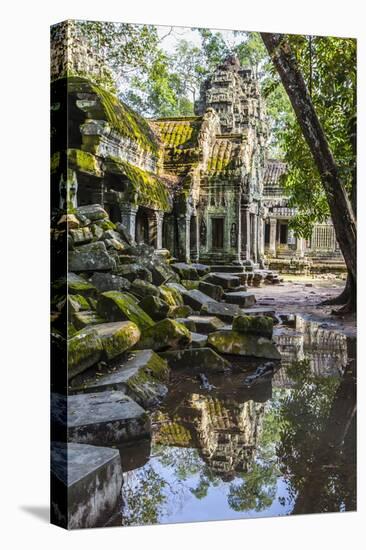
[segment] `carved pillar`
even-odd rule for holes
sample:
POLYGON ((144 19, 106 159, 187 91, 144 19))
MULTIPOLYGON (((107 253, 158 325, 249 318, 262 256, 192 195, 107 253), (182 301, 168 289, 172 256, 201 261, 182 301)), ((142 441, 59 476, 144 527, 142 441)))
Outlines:
POLYGON ((275 218, 270 218, 269 223, 270 221, 270 231, 269 248, 269 252, 274 258, 276 255, 276 239, 277 219, 275 218))
POLYGON ((242 245, 242 228, 241 207, 241 194, 239 193, 238 199, 237 204, 238 202, 238 211, 237 215, 238 223, 237 247, 237 259, 238 263, 241 263, 242 255, 241 257, 242 245))
POLYGON ((258 233, 257 235, 258 229, 257 219, 257 215, 256 213, 252 215, 252 254, 253 260, 256 264, 258 257, 258 233))
POLYGON ((242 211, 242 250, 245 260, 249 261, 250 259, 251 248, 250 243, 250 234, 251 236, 250 227, 250 216, 249 207, 245 206, 242 211))
POLYGON ((258 217, 258 253, 260 259, 264 256, 264 220, 263 218, 260 214, 258 217))
POLYGON ((128 231, 132 238, 133 242, 135 242, 136 222, 136 215, 138 210, 138 206, 127 204, 120 205, 121 217, 121 221, 128 231))
POLYGON ((300 237, 297 237, 296 240, 296 255, 302 258, 303 256, 304 258, 304 239, 300 237))
POLYGON ((156 222, 157 226, 156 239, 156 246, 157 250, 162 249, 162 238, 163 226, 164 212, 160 211, 155 211, 156 222))
POLYGON ((179 259, 183 260, 190 263, 190 223, 191 213, 186 213, 178 216, 178 235, 179 259))

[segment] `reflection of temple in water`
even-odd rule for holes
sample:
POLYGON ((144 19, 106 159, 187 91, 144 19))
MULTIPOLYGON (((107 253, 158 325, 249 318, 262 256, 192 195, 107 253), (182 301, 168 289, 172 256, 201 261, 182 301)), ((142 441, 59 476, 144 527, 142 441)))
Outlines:
POLYGON ((246 397, 244 392, 241 399, 236 396, 235 400, 229 397, 225 398, 215 396, 192 393, 183 401, 173 414, 160 412, 157 418, 158 428, 155 433, 153 442, 170 446, 189 447, 197 448, 201 456, 210 467, 215 474, 226 480, 231 479, 237 473, 247 471, 254 457, 255 449, 258 443, 265 409, 265 404, 248 399, 248 391, 246 397))
POLYGON ((295 326, 290 328, 285 327, 278 330, 274 337, 278 348, 282 356, 282 368, 276 372, 273 378, 273 386, 282 387, 290 387, 292 382, 287 375, 285 367, 299 361, 307 359, 312 373, 321 376, 339 376, 343 371, 348 359, 347 344, 347 337, 343 334, 327 329, 323 328, 317 323, 305 320, 299 316, 295 316, 294 322, 295 326))

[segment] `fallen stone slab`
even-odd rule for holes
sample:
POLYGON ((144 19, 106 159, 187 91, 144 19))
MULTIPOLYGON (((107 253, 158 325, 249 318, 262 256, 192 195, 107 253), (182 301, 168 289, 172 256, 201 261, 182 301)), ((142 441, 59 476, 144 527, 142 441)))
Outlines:
POLYGON ((269 339, 259 336, 249 334, 245 334, 234 331, 223 330, 209 334, 207 343, 220 353, 254 357, 277 360, 281 360, 281 356, 274 343, 269 339))
POLYGON ((255 304, 256 300, 255 295, 249 292, 240 291, 236 292, 225 293, 224 298, 227 303, 236 304, 241 307, 248 308, 255 304))
POLYGON ((166 285, 161 285, 158 287, 159 293, 161 299, 168 303, 168 305, 173 307, 178 306, 184 305, 182 293, 186 291, 186 290, 183 286, 176 283, 169 283, 166 285), (181 291, 179 287, 182 287, 181 291))
POLYGON ((256 334, 271 339, 273 334, 273 320, 271 317, 263 316, 239 315, 233 319, 232 329, 238 332, 248 334, 256 334))
POLYGON ((225 372, 231 369, 231 364, 212 349, 207 347, 202 347, 204 348, 170 351, 159 354, 166 359, 169 365, 172 369, 187 368, 197 369, 203 372, 225 372))
POLYGON ((203 305, 212 302, 216 302, 213 298, 205 294, 199 290, 187 290, 183 293, 183 299, 185 304, 191 306, 194 311, 200 311, 203 305))
POLYGON ((150 420, 144 409, 128 396, 118 390, 93 393, 85 393, 69 396, 67 401, 68 413, 68 436, 70 442, 109 446, 122 444, 128 441, 150 436, 151 429, 150 420))
POLYGON ((198 290, 202 292, 212 298, 216 301, 220 301, 222 299, 224 291, 223 290, 222 286, 211 284, 213 283, 203 282, 205 281, 200 281, 199 283, 198 290))
POLYGON ((205 281, 222 287, 225 289, 238 287, 240 285, 240 281, 238 276, 230 274, 213 272, 205 277, 205 281))
POLYGON ((188 318, 182 318, 176 317, 175 320, 186 327, 186 328, 192 332, 195 332, 196 330, 196 325, 194 321, 192 319, 188 318))
POLYGON ((153 350, 142 350, 128 353, 127 356, 113 362, 109 365, 101 372, 96 371, 92 375, 85 379, 81 385, 71 388, 72 392, 87 392, 120 391, 131 397, 135 401, 144 408, 152 407, 160 402, 167 393, 167 383, 169 379, 169 369, 165 360, 160 357, 153 350))
POLYGON ((189 264, 182 262, 171 263, 171 267, 182 279, 195 280, 199 279, 199 276, 197 271, 196 268, 189 264))
MULTIPOLYGON (((52 466, 51 481, 55 494, 64 494, 67 488, 67 529, 73 529, 88 528, 102 526, 106 523, 119 504, 121 488, 123 481, 119 450, 75 443, 68 444, 52 442, 51 447, 51 462, 52 466)), ((56 519, 61 510, 52 502, 52 514, 56 519)), ((62 521, 61 516, 57 520, 62 521)))
POLYGON ((91 205, 79 206, 77 209, 77 213, 82 215, 89 219, 90 221, 103 220, 109 217, 108 216, 108 215, 101 205, 97 204, 95 204, 91 205))
POLYGON ((177 290, 180 294, 181 293, 186 291, 186 289, 182 284, 174 282, 168 282, 170 283, 166 283, 166 285, 163 285, 169 288, 177 290))
POLYGON ((273 308, 269 307, 254 307, 252 308, 247 308, 249 309, 243 308, 241 310, 241 314, 255 316, 265 316, 272 317, 276 323, 277 320, 276 313, 276 312, 273 308))
POLYGON ((192 348, 199 348, 206 347, 207 345, 207 335, 202 334, 195 332, 191 332, 191 338, 192 338, 190 346, 192 348))
POLYGON ((85 327, 102 323, 106 321, 94 311, 90 310, 86 311, 81 311, 73 313, 72 318, 72 323, 76 330, 81 330, 85 327))
POLYGON ((223 321, 231 323, 234 317, 240 313, 240 307, 236 304, 230 304, 219 302, 210 302, 203 305, 200 314, 203 316, 213 316, 217 317, 223 321))
POLYGON ((136 279, 132 282, 130 292, 136 296, 141 300, 147 296, 159 296, 159 291, 157 287, 151 283, 148 282, 141 279, 136 279))
POLYGON ((131 283, 126 279, 120 276, 109 273, 97 272, 93 274, 91 280, 92 284, 97 288, 99 292, 103 292, 107 291, 114 290, 120 291, 129 290, 131 283))
POLYGON ((190 264, 197 272, 200 278, 201 277, 202 277, 210 272, 211 269, 210 266, 204 264, 198 263, 193 263, 191 264, 190 264))
POLYGON ((67 341, 68 361, 68 377, 70 379, 95 364, 101 359, 103 352, 103 345, 101 340, 95 331, 85 331, 85 328, 67 341))
POLYGON ((170 310, 170 306, 165 302, 158 297, 149 295, 137 303, 154 321, 159 321, 167 317, 170 310))
POLYGON ((97 305, 97 312, 103 317, 111 321, 129 320, 137 324, 140 329, 144 330, 154 325, 153 319, 139 306, 136 298, 128 293, 123 293, 116 291, 107 291, 100 295, 97 305))
POLYGON ((182 317, 186 318, 193 314, 193 310, 190 306, 186 305, 181 305, 183 306, 174 306, 170 307, 169 313, 169 317, 174 319, 177 318, 182 317))
POLYGON ((103 356, 108 360, 113 359, 134 346, 139 340, 141 334, 137 325, 129 320, 120 322, 104 323, 85 328, 84 331, 85 333, 89 332, 96 333, 102 343, 103 349, 103 356))
POLYGON ((64 286, 65 290, 67 287, 67 293, 72 294, 80 294, 87 297, 96 295, 97 291, 96 287, 90 282, 83 278, 83 277, 71 272, 67 273, 67 286, 64 278, 64 286))
POLYGON ((198 316, 193 315, 188 318, 193 321, 195 325, 195 331, 201 334, 208 334, 215 331, 222 329, 224 326, 224 322, 217 317, 213 316, 198 316))
POLYGON ((191 342, 191 333, 186 327, 175 320, 171 319, 165 319, 143 331, 142 336, 135 349, 151 349, 155 351, 163 351, 171 349, 177 349, 187 347, 191 342))
MULTIPOLYGON (((131 263, 130 258, 126 264, 121 264, 117 267, 116 272, 118 275, 123 277, 132 282, 137 278, 148 281, 148 282, 152 282, 152 275, 149 269, 144 266, 137 263, 131 263)), ((123 255, 119 255, 119 261, 121 262, 123 255)))
POLYGON ((104 242, 99 241, 93 243, 87 244, 76 249, 69 251, 68 260, 68 267, 70 271, 80 272, 87 271, 104 271, 114 269, 116 266, 116 261, 108 253, 104 242))

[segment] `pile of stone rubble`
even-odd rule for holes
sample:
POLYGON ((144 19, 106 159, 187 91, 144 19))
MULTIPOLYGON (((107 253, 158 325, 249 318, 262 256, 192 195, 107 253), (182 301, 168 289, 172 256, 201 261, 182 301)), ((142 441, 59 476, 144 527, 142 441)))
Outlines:
MULTIPOLYGON (((180 263, 170 259, 168 251, 157 251, 147 245, 134 243, 122 224, 113 224, 101 205, 81 206, 74 213, 61 215, 53 223, 52 236, 55 242, 67 239, 69 274, 53 282, 52 315, 53 336, 56 341, 63 337, 61 328, 67 326, 68 376, 69 392, 67 406, 69 452, 67 484, 70 496, 69 527, 98 525, 116 504, 122 477, 116 452, 112 447, 150 436, 151 427, 149 412, 166 396, 170 370, 188 367, 200 373, 231 371, 231 356, 248 356, 280 361, 280 355, 272 340, 272 334, 275 310, 255 307, 255 295, 247 288, 278 282, 277 274, 264 270, 245 270, 240 266, 212 266, 180 263), (97 491, 99 495, 98 513, 91 512, 97 491), (105 485, 97 484, 97 474, 105 485)), ((54 443, 53 448, 55 469, 54 474, 59 483, 65 481, 61 464, 66 464, 62 444, 54 443)), ((60 397, 54 394, 55 409, 60 397)))

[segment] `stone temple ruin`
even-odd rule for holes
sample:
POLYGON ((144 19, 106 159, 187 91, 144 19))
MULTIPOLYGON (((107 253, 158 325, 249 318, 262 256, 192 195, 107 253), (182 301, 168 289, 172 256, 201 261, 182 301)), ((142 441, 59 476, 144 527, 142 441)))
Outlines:
POLYGON ((238 264, 261 266, 267 259, 272 267, 285 269, 294 264, 307 271, 312 263, 343 267, 343 261, 331 222, 315 226, 310 241, 295 237, 287 224, 296 211, 289 206, 280 180, 286 169, 285 163, 268 158, 269 132, 265 102, 257 79, 250 69, 241 68, 235 56, 228 57, 202 85, 199 99, 195 106, 196 116, 146 120, 117 98, 110 90, 110 80, 101 60, 86 48, 72 21, 54 27, 51 73, 52 79, 52 105, 55 127, 63 129, 66 107, 69 111, 67 132, 68 150, 59 150, 63 137, 54 132, 52 148, 52 184, 59 187, 61 206, 65 207, 65 200, 76 206, 99 203, 104 207, 113 222, 122 222, 136 242, 144 242, 158 249, 168 249, 173 256, 186 262, 192 261, 213 264, 238 264))

